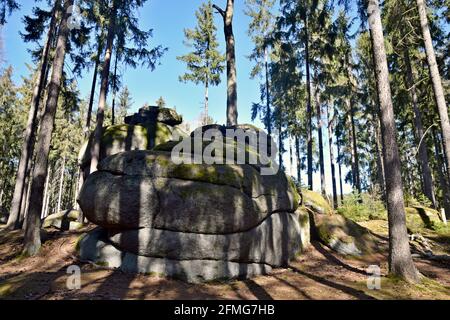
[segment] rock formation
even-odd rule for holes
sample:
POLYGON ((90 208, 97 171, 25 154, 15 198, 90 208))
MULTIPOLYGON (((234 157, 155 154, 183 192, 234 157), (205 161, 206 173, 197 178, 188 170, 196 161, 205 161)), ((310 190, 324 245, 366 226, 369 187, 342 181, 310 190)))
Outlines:
MULTIPOLYGON (((174 163, 170 152, 178 142, 169 142, 158 146, 152 151, 126 151, 105 158, 99 165, 98 171, 89 176, 80 193, 79 204, 87 219, 100 227, 82 238, 78 246, 81 259, 135 273, 155 273, 178 278, 194 283, 219 279, 244 278, 269 272, 273 267, 286 266, 299 250, 309 243, 309 233, 301 229, 310 226, 305 223, 305 215, 300 222, 298 209, 300 198, 291 179, 281 172, 274 175, 260 175, 261 165, 252 163, 238 164, 198 164, 174 163)), ((141 113, 127 119, 128 123, 146 120, 141 113)), ((205 150, 212 141, 207 139, 202 141, 201 150, 205 150)), ((255 152, 246 147, 246 153, 255 152)), ((233 145, 233 140, 225 143, 233 145)), ((251 127, 243 126, 246 130, 251 127)))
MULTIPOLYGON (((162 108, 149 106, 141 108, 137 113, 125 119, 125 123, 104 128, 101 144, 100 153, 100 161, 110 156, 124 151, 141 150, 150 150, 157 145, 173 140, 175 136, 183 137, 187 135, 179 126, 182 122, 182 117, 177 114, 175 110, 167 108, 162 108)), ((84 171, 89 168, 91 155, 90 154, 90 148, 93 137, 92 134, 90 138, 82 147, 79 156, 80 167, 84 171)))

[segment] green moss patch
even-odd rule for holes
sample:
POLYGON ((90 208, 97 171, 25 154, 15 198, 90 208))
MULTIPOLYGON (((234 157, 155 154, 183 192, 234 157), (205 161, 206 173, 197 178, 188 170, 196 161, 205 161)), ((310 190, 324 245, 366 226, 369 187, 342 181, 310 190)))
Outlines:
POLYGON ((414 233, 419 232, 424 228, 432 230, 437 230, 443 227, 444 225, 440 218, 439 212, 430 208, 425 207, 421 206, 415 206, 413 207, 409 207, 405 208, 406 214, 406 218, 407 226, 410 231, 414 233))
POLYGON ((323 196, 318 193, 306 189, 302 189, 303 203, 304 205, 314 212, 322 214, 328 214, 330 215, 334 213, 333 209, 332 208, 328 202, 323 197, 323 196))

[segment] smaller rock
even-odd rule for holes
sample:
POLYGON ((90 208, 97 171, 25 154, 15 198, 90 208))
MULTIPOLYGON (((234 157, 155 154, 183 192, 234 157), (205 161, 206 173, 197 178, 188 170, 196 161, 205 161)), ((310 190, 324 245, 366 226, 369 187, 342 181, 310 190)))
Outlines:
POLYGON ((298 219, 300 227, 300 252, 302 252, 306 251, 311 244, 310 239, 310 220, 309 213, 303 208, 299 207, 296 212, 297 216, 298 214, 298 219))
POLYGON ((330 215, 334 212, 332 208, 328 202, 323 197, 323 196, 318 193, 309 190, 303 189, 301 191, 303 203, 304 206, 312 211, 316 213, 322 214, 326 214, 330 215))
POLYGON ((333 215, 327 215, 323 214, 311 213, 311 220, 313 224, 316 237, 324 244, 340 254, 354 256, 360 256, 364 254, 370 254, 379 251, 379 245, 374 237, 369 230, 356 223, 349 219, 337 214, 333 215))
POLYGON ((405 208, 406 214, 406 223, 410 233, 415 233, 419 232, 423 228, 434 230, 438 229, 439 227, 443 225, 439 212, 433 209, 422 206, 414 206, 405 208))
POLYGON ((48 228, 53 227, 59 229, 63 231, 73 230, 77 230, 83 227, 83 224, 78 222, 80 212, 75 210, 67 210, 54 214, 50 215, 45 218, 43 222, 43 228, 48 228))
POLYGON ((131 125, 144 125, 144 126, 158 122, 166 124, 170 126, 178 125, 182 123, 183 119, 174 109, 166 108, 160 108, 156 106, 150 106, 139 109, 138 113, 131 116, 125 117, 125 123, 131 125))
POLYGON ((8 213, 6 209, 2 207, 0 207, 0 224, 6 224, 8 219, 8 213))

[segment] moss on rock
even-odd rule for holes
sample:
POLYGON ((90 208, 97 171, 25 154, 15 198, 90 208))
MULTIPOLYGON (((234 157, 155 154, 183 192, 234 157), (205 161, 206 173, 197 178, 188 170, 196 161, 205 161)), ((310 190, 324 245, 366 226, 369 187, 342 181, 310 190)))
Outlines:
POLYGON ((370 254, 378 251, 378 245, 376 240, 369 230, 354 222, 340 215, 329 215, 312 213, 311 215, 316 236, 323 243, 339 253, 352 256, 359 256, 365 254, 370 254))
POLYGON ((406 221, 408 229, 413 233, 420 232, 420 230, 424 228, 433 230, 437 230, 443 226, 443 222, 441 221, 439 212, 433 209, 422 206, 414 206, 405 208, 406 214, 406 221))
POLYGON ((316 213, 322 214, 326 214, 330 215, 334 213, 333 209, 327 201, 320 194, 306 189, 302 189, 303 205, 311 210, 316 213))

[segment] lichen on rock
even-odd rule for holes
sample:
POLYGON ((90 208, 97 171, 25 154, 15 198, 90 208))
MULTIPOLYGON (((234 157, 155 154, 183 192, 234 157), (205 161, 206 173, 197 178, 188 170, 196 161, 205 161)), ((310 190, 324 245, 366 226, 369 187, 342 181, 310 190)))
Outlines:
MULTIPOLYGON (((119 268, 128 272, 155 272, 177 277, 193 282, 240 277, 248 277, 266 272, 273 267, 284 266, 309 244, 309 225, 304 216, 300 219, 299 196, 291 179, 281 172, 271 175, 261 175, 259 164, 232 164, 174 163, 170 152, 178 143, 170 142, 149 151, 127 151, 107 157, 99 164, 98 171, 88 177, 80 193, 79 203, 87 219, 103 228, 80 241, 80 254, 85 259, 108 263, 108 267, 119 268), (206 269, 199 268, 202 261, 206 269)), ((202 147, 209 145, 202 140, 202 147)))

